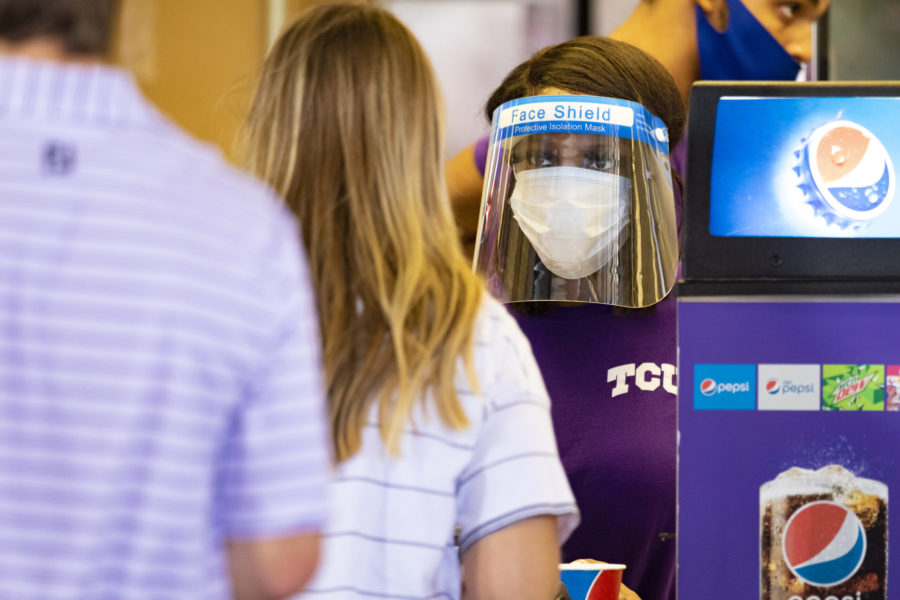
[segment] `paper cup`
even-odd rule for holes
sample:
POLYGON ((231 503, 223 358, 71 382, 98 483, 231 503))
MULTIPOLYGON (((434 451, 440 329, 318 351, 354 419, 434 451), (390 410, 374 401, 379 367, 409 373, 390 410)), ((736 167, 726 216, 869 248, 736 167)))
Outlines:
POLYGON ((618 600, 625 565, 595 562, 587 563, 578 562, 559 565, 561 580, 572 600, 618 600))

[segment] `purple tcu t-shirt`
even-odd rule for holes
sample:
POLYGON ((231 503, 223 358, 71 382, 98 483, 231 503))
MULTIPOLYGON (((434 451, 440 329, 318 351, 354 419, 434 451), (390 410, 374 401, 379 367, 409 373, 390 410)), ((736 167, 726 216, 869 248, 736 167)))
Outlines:
POLYGON ((581 523, 563 547, 563 561, 586 558, 627 564, 623 582, 646 600, 666 600, 675 598, 676 416, 676 304, 671 295, 653 308, 631 311, 603 305, 549 306, 536 315, 512 312, 532 346, 552 400, 552 415, 559 452, 581 512, 581 523))
MULTIPOLYGON (((672 294, 653 308, 636 311, 621 310, 600 304, 571 307, 551 306, 534 315, 512 311, 531 344, 552 400, 552 414, 560 455, 581 512, 582 521, 563 548, 563 561, 586 558, 625 563, 624 583, 645 600, 675 600, 676 546, 675 539, 677 422, 676 417, 676 303, 672 294)), ((675 172, 684 173, 686 143, 684 138, 673 148, 670 159, 675 172)), ((676 218, 680 224, 682 209, 682 190, 675 184, 676 218)), ((487 139, 476 145, 476 157, 486 157, 487 139)))

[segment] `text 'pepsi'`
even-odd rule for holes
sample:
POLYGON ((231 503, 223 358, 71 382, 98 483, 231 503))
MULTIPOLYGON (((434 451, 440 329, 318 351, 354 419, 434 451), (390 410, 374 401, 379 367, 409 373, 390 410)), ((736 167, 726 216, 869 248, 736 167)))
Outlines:
POLYGON ((789 600, 860 600, 861 598, 860 592, 858 592, 854 595, 846 595, 841 597, 830 595, 823 597, 817 595, 813 595, 806 597, 801 596, 797 595, 789 597, 789 600))

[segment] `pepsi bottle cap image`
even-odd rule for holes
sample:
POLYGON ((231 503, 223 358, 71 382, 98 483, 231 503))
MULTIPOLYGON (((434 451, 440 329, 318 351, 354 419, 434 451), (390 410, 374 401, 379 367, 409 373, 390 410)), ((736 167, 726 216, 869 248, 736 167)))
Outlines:
POLYGON ((886 600, 887 516, 888 487, 880 481, 857 477, 841 465, 829 465, 816 470, 793 467, 760 487, 760 591, 762 600, 789 600, 832 597, 859 600, 886 600))
POLYGON ((895 174, 891 158, 881 141, 870 131, 857 123, 847 120, 836 120, 817 127, 802 141, 803 145, 795 154, 799 162, 794 169, 800 180, 798 184, 804 193, 806 201, 827 224, 852 231, 864 228, 885 211, 892 204, 895 188, 895 174))

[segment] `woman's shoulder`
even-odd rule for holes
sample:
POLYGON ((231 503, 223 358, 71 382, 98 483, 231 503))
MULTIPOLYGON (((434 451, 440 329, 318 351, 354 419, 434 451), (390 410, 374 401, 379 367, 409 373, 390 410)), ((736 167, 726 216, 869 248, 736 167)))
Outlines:
POLYGON ((483 345, 495 345, 503 343, 517 343, 521 342, 527 345, 527 341, 514 317, 508 312, 507 308, 496 299, 485 293, 480 307, 478 316, 475 322, 475 328, 473 337, 476 343, 483 345))
POLYGON ((514 391, 524 388, 541 397, 545 397, 544 386, 530 343, 514 317, 510 314, 505 306, 495 299, 486 296, 482 304, 481 311, 475 325, 475 331, 473 335, 475 366, 485 403, 489 406, 495 406, 504 398, 518 394, 514 391))

